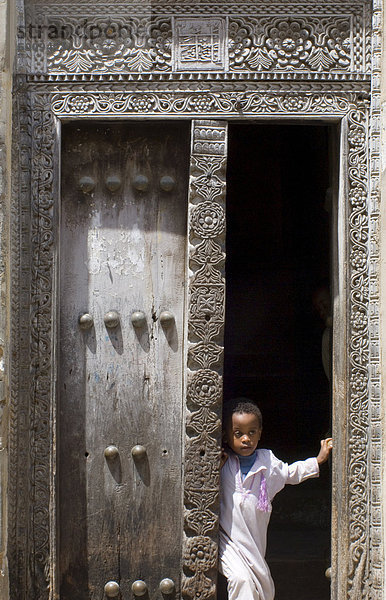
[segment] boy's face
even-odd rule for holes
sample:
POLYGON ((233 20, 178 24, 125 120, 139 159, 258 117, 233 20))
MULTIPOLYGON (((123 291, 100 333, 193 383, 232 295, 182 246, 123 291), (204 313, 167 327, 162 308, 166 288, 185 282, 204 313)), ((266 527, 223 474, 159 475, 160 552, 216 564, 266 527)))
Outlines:
POLYGON ((232 415, 232 421, 228 424, 226 432, 226 441, 230 448, 237 454, 241 456, 250 456, 255 451, 261 436, 261 430, 258 418, 254 414, 246 413, 236 413, 232 415))

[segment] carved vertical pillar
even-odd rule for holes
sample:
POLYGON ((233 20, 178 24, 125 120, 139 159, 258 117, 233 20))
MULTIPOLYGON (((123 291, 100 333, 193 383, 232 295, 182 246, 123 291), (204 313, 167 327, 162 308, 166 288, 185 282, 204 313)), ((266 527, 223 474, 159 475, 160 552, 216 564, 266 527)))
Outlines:
POLYGON ((182 590, 184 597, 206 600, 214 597, 217 559, 219 465, 221 436, 222 369, 225 296, 225 282, 223 278, 225 233, 225 180, 227 141, 227 124, 220 121, 193 121, 189 206, 189 265, 190 271, 189 288, 188 365, 185 465, 185 494, 184 555, 183 560, 184 576, 182 590))
POLYGON ((366 106, 359 104, 348 113, 348 169, 350 210, 349 215, 349 246, 350 280, 349 295, 350 311, 349 370, 350 402, 348 420, 349 439, 348 444, 348 503, 350 547, 348 567, 347 599, 368 598, 370 525, 368 516, 371 510, 371 498, 369 492, 369 381, 370 355, 368 326, 369 278, 368 163, 368 144, 367 140, 368 116, 366 106))
POLYGON ((54 514, 55 510, 55 493, 54 488, 55 466, 55 395, 54 387, 55 367, 54 360, 55 354, 53 312, 55 312, 55 229, 54 225, 56 209, 55 202, 55 193, 54 160, 58 150, 55 140, 55 126, 54 117, 50 109, 49 95, 34 96, 32 111, 32 133, 33 137, 32 156, 31 207, 31 291, 30 314, 30 391, 29 412, 30 438, 29 442, 31 474, 29 501, 30 521, 30 543, 31 559, 30 566, 34 600, 46 600, 52 597, 53 589, 53 566, 55 558, 55 542, 51 539, 55 534, 54 514))
POLYGON ((10 383, 9 471, 8 486, 8 553, 10 592, 10 598, 25 598, 26 578, 29 543, 27 534, 29 519, 27 512, 27 503, 29 495, 29 426, 28 417, 30 372, 29 367, 29 342, 30 322, 29 315, 30 293, 30 255, 29 251, 30 231, 30 202, 32 137, 30 95, 21 90, 14 95, 13 108, 13 155, 12 186, 10 267, 11 277, 11 315, 10 354, 11 358, 10 383))

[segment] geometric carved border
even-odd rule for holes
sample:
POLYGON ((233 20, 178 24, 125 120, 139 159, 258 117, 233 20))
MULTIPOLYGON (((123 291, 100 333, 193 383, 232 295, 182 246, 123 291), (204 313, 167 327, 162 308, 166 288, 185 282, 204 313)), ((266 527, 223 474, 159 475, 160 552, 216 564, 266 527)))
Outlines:
MULTIPOLYGON (((55 592, 55 382, 53 314, 56 308, 55 283, 56 225, 58 166, 55 162, 58 118, 137 118, 167 116, 208 119, 232 116, 251 118, 281 117, 324 118, 347 121, 347 237, 349 257, 347 277, 349 316, 347 325, 349 390, 346 407, 338 407, 346 417, 349 452, 335 459, 341 483, 347 491, 346 504, 339 508, 341 518, 336 555, 333 562, 337 569, 333 576, 334 594, 340 598, 380 598, 381 562, 369 564, 373 545, 381 536, 381 523, 373 519, 372 504, 380 495, 378 468, 370 459, 369 453, 375 434, 379 443, 380 431, 369 424, 373 406, 369 390, 369 370, 379 367, 379 356, 372 356, 370 366, 369 293, 372 307, 377 307, 377 290, 369 288, 369 269, 376 247, 369 243, 369 166, 368 157, 369 113, 367 101, 353 92, 297 92, 294 85, 291 93, 269 92, 189 91, 161 92, 157 91, 127 92, 68 91, 49 93, 48 89, 31 94, 31 105, 21 126, 28 147, 28 135, 32 141, 32 179, 29 191, 22 164, 19 173, 20 210, 18 216, 21 252, 14 250, 14 261, 27 261, 31 247, 31 272, 29 338, 21 339, 17 324, 24 309, 25 290, 15 274, 13 293, 20 296, 17 315, 13 321, 16 355, 13 370, 13 424, 16 429, 12 438, 11 463, 16 469, 13 498, 21 491, 28 506, 27 515, 10 513, 10 530, 15 532, 10 569, 13 598, 51 599, 55 592), (21 385, 26 372, 25 358, 29 355, 29 394, 21 385), (16 464, 22 447, 31 449, 23 464, 16 464), (31 223, 22 224, 30 200, 31 204, 31 223)), ((211 540, 216 522, 209 505, 216 506, 216 487, 207 490, 205 506, 194 492, 194 482, 200 473, 197 456, 204 450, 213 470, 211 480, 217 485, 216 464, 218 445, 210 443, 204 448, 200 444, 192 450, 196 437, 208 432, 208 440, 218 436, 218 425, 210 404, 220 398, 221 368, 207 356, 220 356, 222 328, 224 283, 221 270, 223 234, 221 211, 223 196, 214 192, 223 185, 226 149, 225 122, 214 154, 209 150, 218 124, 196 122, 193 130, 208 130, 209 145, 198 139, 207 165, 200 165, 198 146, 192 148, 197 170, 191 173, 191 190, 198 190, 197 201, 191 192, 189 237, 192 247, 191 313, 189 319, 189 339, 192 344, 189 359, 190 376, 187 399, 186 485, 185 564, 184 595, 193 599, 199 585, 206 598, 213 598, 216 554, 211 540), (216 170, 212 169, 213 189, 201 187, 200 177, 214 160, 217 151, 220 158, 216 170), (201 352, 199 347, 203 339, 209 350, 201 352), (213 226, 216 237, 207 234, 213 226)), ((371 313, 371 327, 376 326, 378 316, 371 313)), ((376 226, 377 215, 372 213, 372 228, 376 226)), ((373 181, 379 175, 372 166, 373 181)))

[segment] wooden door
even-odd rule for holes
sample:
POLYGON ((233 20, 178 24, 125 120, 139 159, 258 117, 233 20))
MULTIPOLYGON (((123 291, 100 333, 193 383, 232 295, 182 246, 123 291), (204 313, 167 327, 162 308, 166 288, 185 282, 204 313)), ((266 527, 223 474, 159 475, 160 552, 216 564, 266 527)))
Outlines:
POLYGON ((62 151, 62 194, 60 240, 59 410, 58 430, 59 440, 59 584, 61 600, 100 600, 105 597, 132 598, 132 584, 138 596, 161 597, 159 585, 164 578, 172 579, 178 592, 180 585, 182 534, 182 473, 184 338, 184 310, 186 267, 187 196, 189 165, 189 123, 70 124, 64 128, 62 151))

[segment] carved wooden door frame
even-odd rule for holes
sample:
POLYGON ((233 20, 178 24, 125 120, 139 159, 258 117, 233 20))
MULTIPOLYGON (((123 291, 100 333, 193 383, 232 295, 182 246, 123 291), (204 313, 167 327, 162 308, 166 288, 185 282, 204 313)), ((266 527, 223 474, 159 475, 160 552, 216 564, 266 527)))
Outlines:
MULTIPOLYGON (((189 206, 189 299, 186 397, 184 597, 208 600, 215 594, 219 438, 220 434, 222 329, 224 324, 224 198, 226 139, 226 123, 230 120, 276 121, 320 121, 334 123, 340 134, 340 166, 335 287, 340 297, 334 308, 334 343, 340 358, 334 377, 334 426, 332 599, 382 598, 383 556, 381 513, 381 414, 380 389, 378 255, 380 131, 380 53, 381 1, 375 0, 373 7, 373 36, 361 41, 360 11, 353 16, 352 63, 371 62, 371 74, 349 72, 350 66, 332 67, 332 72, 310 72, 312 64, 299 71, 278 65, 252 67, 263 59, 258 46, 238 63, 237 47, 231 43, 226 57, 203 73, 193 65, 188 74, 175 46, 173 62, 166 44, 156 57, 165 57, 158 74, 121 72, 116 63, 105 73, 73 73, 61 61, 59 70, 48 61, 44 41, 30 48, 19 42, 20 64, 14 84, 14 154, 11 267, 12 279, 11 314, 11 369, 9 511, 8 539, 11 597, 23 600, 52 600, 56 597, 56 417, 57 277, 61 126, 67 119, 186 119, 194 121, 189 206)), ((238 6, 229 4, 229 16, 217 17, 218 7, 203 3, 174 10, 197 11, 196 23, 212 13, 213 26, 220 32, 238 6)), ((286 14, 298 8, 286 0, 279 7, 286 14)), ((314 3, 316 12, 328 13, 320 3, 314 3)), ((366 2, 358 2, 365 14, 370 15, 366 2)), ((171 13, 171 6, 161 8, 162 16, 171 13)), ((319 47, 312 56, 323 56, 323 47, 319 47)), ((250 4, 249 15, 259 6, 250 4)), ((328 19, 324 16, 318 22, 321 27, 328 19)), ((342 1, 343 8, 353 3, 342 1)), ((22 13, 23 1, 17 0, 22 13)))
MULTIPOLYGON (((198 590, 205 600, 213 597, 216 560, 218 461, 220 428, 222 331, 224 322, 224 281, 222 273, 225 223, 224 199, 226 148, 226 122, 231 118, 255 120, 287 118, 295 113, 297 119, 323 119, 340 125, 341 165, 340 181, 338 278, 339 306, 335 307, 335 343, 340 344, 343 361, 335 372, 334 388, 335 458, 333 484, 335 497, 333 523, 334 534, 332 587, 334 598, 357 597, 365 582, 374 579, 374 563, 370 574, 369 563, 379 526, 373 519, 379 472, 375 459, 381 431, 371 426, 375 407, 379 404, 374 338, 377 323, 375 274, 373 268, 374 236, 377 217, 370 202, 368 145, 369 103, 362 93, 294 92, 290 94, 267 92, 230 93, 226 92, 152 93, 152 118, 176 117, 173 105, 189 107, 177 116, 193 120, 192 159, 189 206, 190 279, 188 372, 186 403, 184 596, 192 599, 198 590), (219 120, 201 120, 208 105, 217 107, 219 120), (341 345, 341 339, 347 340, 347 349, 341 345)), ((56 535, 56 316, 58 300, 56 293, 58 204, 60 173, 60 123, 70 118, 139 118, 129 110, 133 101, 147 104, 149 93, 34 93, 24 96, 31 104, 19 108, 21 121, 25 123, 20 150, 20 210, 14 223, 14 239, 21 241, 21 252, 13 253, 13 263, 15 304, 12 327, 14 366, 14 395, 11 451, 13 470, 9 503, 15 511, 10 515, 11 579, 17 597, 28 598, 34 588, 34 598, 54 598, 55 583, 56 535), (32 163, 31 181, 28 172, 32 163)))

